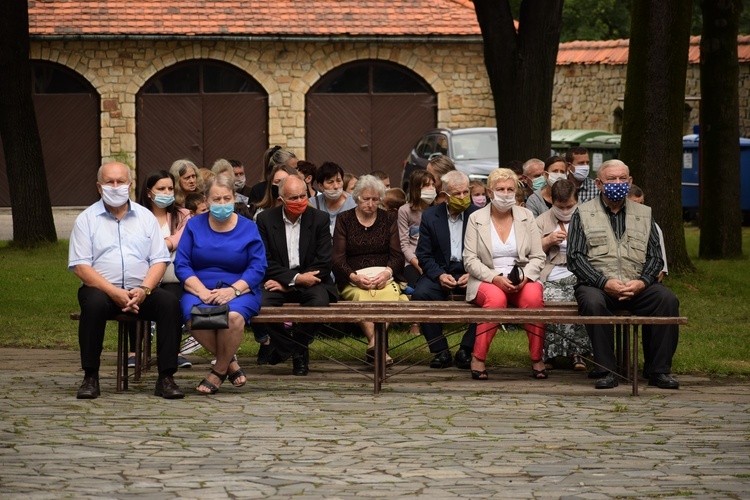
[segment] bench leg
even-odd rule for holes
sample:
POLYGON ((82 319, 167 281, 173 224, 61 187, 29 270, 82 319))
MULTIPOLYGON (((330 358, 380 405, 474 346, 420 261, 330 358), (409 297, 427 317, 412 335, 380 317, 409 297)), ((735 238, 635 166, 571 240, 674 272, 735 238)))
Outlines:
POLYGON ((118 347, 117 356, 116 379, 116 390, 118 393, 128 389, 128 369, 127 365, 128 359, 128 330, 126 322, 118 322, 118 347))
POLYGON ((374 323, 375 337, 375 348, 374 371, 374 394, 376 395, 380 394, 383 381, 385 377, 386 367, 385 368, 386 356, 386 348, 387 340, 385 323, 374 323))
POLYGON ((638 348, 639 340, 638 342, 639 332, 638 325, 634 325, 633 329, 631 351, 630 375, 632 378, 632 387, 631 396, 639 396, 638 387, 638 348))

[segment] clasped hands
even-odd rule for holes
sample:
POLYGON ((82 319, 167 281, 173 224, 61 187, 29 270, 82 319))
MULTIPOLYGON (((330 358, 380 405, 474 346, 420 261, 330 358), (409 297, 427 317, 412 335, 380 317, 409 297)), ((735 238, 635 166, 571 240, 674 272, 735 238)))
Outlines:
POLYGON ((386 270, 379 273, 372 278, 352 272, 349 277, 351 283, 364 290, 379 290, 384 288, 392 276, 390 272, 386 270))
MULTIPOLYGON (((321 279, 316 276, 320 273, 319 269, 314 271, 310 271, 296 275, 295 287, 309 288, 321 282, 321 279)), ((273 291, 288 292, 290 288, 276 280, 270 279, 265 282, 264 287, 266 291, 273 291)))
POLYGON ((525 277, 518 285, 513 285, 511 281, 507 277, 500 275, 498 275, 493 278, 492 283, 506 293, 512 294, 517 293, 522 289, 529 279, 525 277))
POLYGON ((450 290, 457 288, 465 288, 468 282, 469 274, 467 273, 463 275, 457 280, 451 275, 447 273, 439 275, 439 280, 441 287, 450 290))
POLYGON ((646 287, 645 283, 639 279, 631 280, 625 283, 616 279, 609 279, 605 285, 604 290, 606 294, 620 301, 627 300, 642 292, 646 287))

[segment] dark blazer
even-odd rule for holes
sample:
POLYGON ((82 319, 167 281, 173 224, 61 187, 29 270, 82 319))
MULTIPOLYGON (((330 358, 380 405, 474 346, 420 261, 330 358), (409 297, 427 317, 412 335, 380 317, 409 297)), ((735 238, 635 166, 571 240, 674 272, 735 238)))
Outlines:
MULTIPOLYGON (((435 281, 439 281, 439 276, 448 272, 451 254, 450 235, 446 203, 444 202, 423 211, 420 226, 419 238, 416 251, 417 258, 424 275, 435 281)), ((471 204, 464 213, 462 240, 465 233, 469 216, 478 209, 475 205, 471 204)))
POLYGON ((257 218, 258 227, 265 246, 267 265, 265 280, 273 279, 284 285, 290 283, 296 274, 316 270, 320 271, 317 277, 321 279, 320 285, 325 286, 334 299, 339 295, 331 277, 332 263, 332 244, 329 226, 330 220, 328 214, 309 206, 301 216, 300 239, 299 247, 300 257, 300 269, 293 270, 289 268, 285 226, 282 217, 283 206, 262 211, 257 218))

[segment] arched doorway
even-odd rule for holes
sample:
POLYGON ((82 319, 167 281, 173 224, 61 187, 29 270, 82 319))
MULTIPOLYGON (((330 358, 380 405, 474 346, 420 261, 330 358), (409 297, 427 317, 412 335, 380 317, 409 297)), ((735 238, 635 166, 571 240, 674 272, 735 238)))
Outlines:
POLYGON ((151 173, 161 169, 168 170, 173 161, 186 157, 200 167, 209 167, 219 158, 239 160, 245 164, 249 180, 261 176, 259 164, 267 145, 268 99, 265 90, 249 75, 226 63, 206 60, 194 60, 170 67, 154 75, 139 92, 137 114, 137 177, 142 180, 151 173))
POLYGON ((378 169, 389 173, 393 185, 397 185, 403 164, 415 142, 425 130, 436 127, 436 95, 423 79, 408 69, 395 64, 381 61, 368 60, 351 63, 335 69, 321 79, 306 95, 306 151, 308 160, 318 164, 325 161, 333 161, 341 165, 345 171, 360 175, 378 169))
MULTIPOLYGON (((32 61, 32 95, 42 147, 52 206, 83 206, 91 204, 99 198, 94 180, 100 164, 100 142, 99 97, 95 89, 80 75, 60 64, 41 61, 32 61)), ((1 182, 0 187, 0 206, 10 206, 10 195, 7 182, 1 182)), ((7 179, 4 151, 0 143, 0 179, 7 179)))

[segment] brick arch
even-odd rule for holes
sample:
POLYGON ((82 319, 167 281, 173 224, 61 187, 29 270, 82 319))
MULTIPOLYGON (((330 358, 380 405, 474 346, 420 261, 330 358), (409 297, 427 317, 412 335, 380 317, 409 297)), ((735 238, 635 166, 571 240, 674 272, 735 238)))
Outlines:
POLYGON ((70 56, 65 52, 57 51, 55 53, 57 57, 49 56, 45 58, 43 53, 38 57, 31 57, 30 62, 38 61, 54 63, 58 64, 70 70, 85 79, 88 83, 95 91, 100 100, 103 96, 101 89, 106 85, 102 79, 93 71, 88 66, 89 58, 81 57, 72 64, 70 58, 65 56, 70 56))

